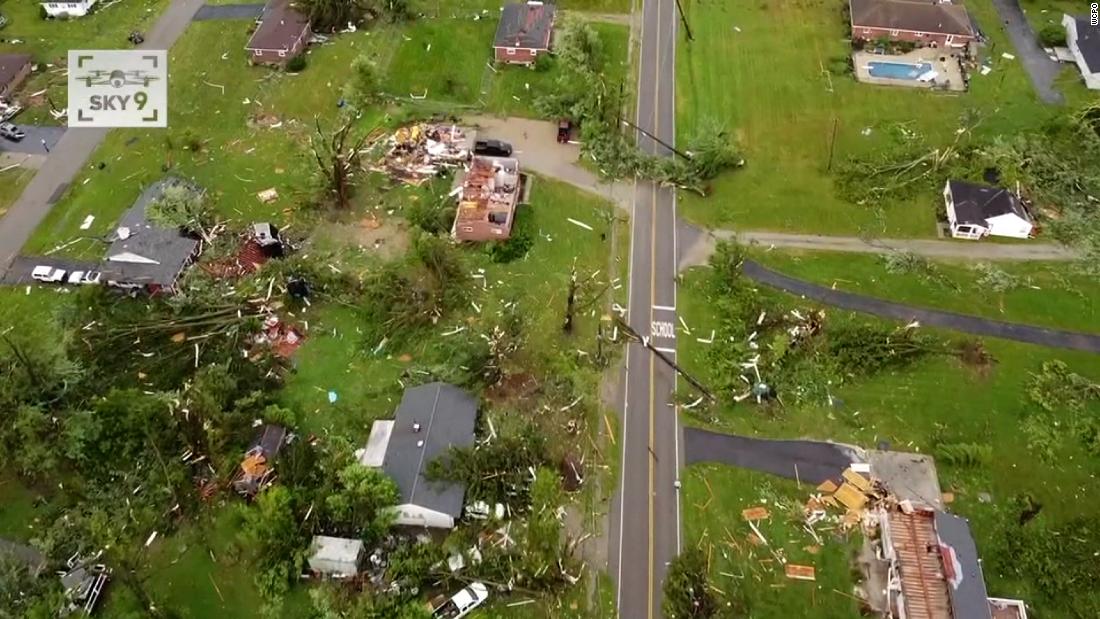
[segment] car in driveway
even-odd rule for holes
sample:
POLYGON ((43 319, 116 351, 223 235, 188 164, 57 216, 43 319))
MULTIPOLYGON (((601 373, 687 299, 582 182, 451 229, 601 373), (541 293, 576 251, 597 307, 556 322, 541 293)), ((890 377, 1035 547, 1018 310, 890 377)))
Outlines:
POLYGON ((101 277, 101 273, 97 271, 74 271, 69 274, 66 283, 75 285, 78 284, 91 285, 100 283, 101 277))
POLYGON ((8 140, 16 142, 21 141, 25 136, 25 132, 10 122, 0 123, 0 136, 8 140))
POLYGON ((44 265, 40 265, 33 268, 31 275, 32 279, 46 283, 56 283, 66 281, 67 270, 44 265))
POLYGON ((474 154, 483 156, 494 157, 511 157, 513 150, 511 144, 500 140, 492 139, 480 139, 475 141, 474 150, 474 154))
POLYGON ((431 615, 433 619, 461 619, 468 616, 473 610, 485 602, 488 598, 488 590, 485 584, 477 581, 457 593, 441 605, 433 608, 431 615))

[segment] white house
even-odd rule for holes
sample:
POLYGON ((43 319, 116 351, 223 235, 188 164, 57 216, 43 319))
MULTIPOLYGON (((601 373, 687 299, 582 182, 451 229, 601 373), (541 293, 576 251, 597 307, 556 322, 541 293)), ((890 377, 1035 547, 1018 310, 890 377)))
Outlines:
POLYGON ((1005 189, 950 179, 946 184, 943 192, 948 220, 952 237, 957 238, 976 240, 988 235, 1001 236, 1016 238, 1029 238, 1033 228, 1032 219, 1017 196, 1005 189))
POLYGON ((453 528, 462 511, 465 495, 465 485, 457 482, 430 480, 425 475, 428 465, 452 447, 468 447, 474 444, 477 412, 477 402, 472 396, 455 386, 437 382, 406 389, 393 421, 375 421, 367 446, 356 453, 360 462, 368 466, 379 466, 397 485, 400 493, 399 504, 393 508, 395 524, 439 528, 453 528))
POLYGON ((70 2, 40 2, 49 17, 81 17, 87 15, 95 4, 97 0, 79 0, 70 2))
POLYGON ((1067 15, 1063 15, 1062 23, 1066 30, 1067 47, 1072 54, 1088 89, 1100 90, 1100 24, 1093 23, 1089 17, 1074 17, 1067 15))
POLYGON ((324 576, 334 578, 348 578, 356 576, 359 572, 359 567, 365 552, 365 547, 361 540, 318 535, 313 537, 311 544, 311 553, 307 560, 310 569, 324 576))

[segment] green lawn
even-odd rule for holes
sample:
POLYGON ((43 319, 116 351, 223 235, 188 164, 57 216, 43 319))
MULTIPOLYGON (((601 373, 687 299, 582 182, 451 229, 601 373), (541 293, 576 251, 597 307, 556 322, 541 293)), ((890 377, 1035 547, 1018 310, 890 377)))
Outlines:
POLYGON ((1001 320, 1073 330, 1100 332, 1100 291, 1094 278, 1073 273, 1067 264, 1055 262, 995 263, 996 267, 1016 277, 1020 285, 1002 294, 989 292, 977 284, 980 276, 973 268, 974 262, 950 261, 934 262, 935 275, 895 274, 886 271, 882 257, 870 255, 822 252, 772 252, 754 252, 754 259, 785 274, 832 287, 924 307, 937 308, 1001 320))
POLYGON ((5 212, 16 200, 33 177, 36 172, 32 169, 16 168, 4 172, 0 172, 0 213, 5 212))
POLYGON ((677 50, 677 128, 680 141, 688 139, 709 119, 721 122, 738 137, 747 166, 718 178, 708 199, 686 194, 681 199, 685 216, 706 226, 884 236, 930 236, 934 233, 935 191, 931 187, 925 199, 880 208, 850 205, 838 197, 827 169, 832 131, 836 131, 833 161, 876 150, 886 143, 891 126, 900 122, 938 143, 952 138, 964 110, 977 109, 984 115, 979 134, 996 135, 1035 125, 1058 110, 1040 105, 1018 60, 1003 59, 1001 53, 1012 49, 989 0, 972 0, 966 4, 992 41, 986 52, 994 70, 987 76, 974 75, 970 92, 961 95, 859 84, 849 75, 827 74, 830 64, 843 63, 850 53, 841 3, 824 0, 742 2, 690 0, 684 3, 696 40, 690 43, 681 38, 677 50))
MULTIPOLYGON (((996 554, 1013 498, 1028 493, 1043 505, 1042 520, 1057 524, 1087 513, 1100 498, 1095 478, 1100 472, 1100 462, 1088 455, 1081 441, 1049 421, 1042 427, 1027 426, 1026 419, 1037 412, 1026 392, 1031 375, 1046 361, 1057 359, 1095 382, 1100 379, 1100 358, 1081 352, 1051 349, 989 338, 982 341, 994 362, 977 368, 952 357, 930 357, 902 370, 892 370, 832 387, 833 407, 824 402, 759 409, 755 404, 721 405, 701 417, 686 410, 681 417, 686 424, 710 426, 741 434, 774 438, 811 438, 874 447, 883 440, 896 450, 929 452, 937 441, 989 445, 995 455, 986 466, 967 468, 938 463, 941 486, 957 495, 950 509, 972 520, 979 549, 984 549, 990 594, 1028 599, 1037 595, 1027 582, 1015 581, 994 568, 1009 559, 996 554), (1044 455, 1040 447, 1047 440, 1054 440, 1051 455, 1044 455), (980 492, 994 497, 988 504, 978 500, 980 492)), ((708 346, 695 338, 707 338, 717 322, 709 303, 705 269, 689 270, 680 289, 679 309, 692 334, 680 334, 681 362, 704 382, 714 380, 707 357, 708 346)), ((716 492, 737 492, 720 489, 738 478, 706 476, 716 492)), ((810 309, 809 303, 763 289, 760 293, 780 295, 793 308, 810 309)), ((827 307, 827 321, 849 320, 851 314, 827 307)), ((857 260, 851 261, 850 274, 857 279, 867 270, 857 260)), ((709 510, 702 523, 713 531, 719 514, 709 510)), ((801 263, 794 266, 815 273, 814 266, 801 263)), ((937 332, 948 338, 963 339, 960 334, 937 332)), ((888 290, 906 291, 904 287, 889 283, 888 290)), ((1052 608, 1044 616, 1065 617, 1052 608)))

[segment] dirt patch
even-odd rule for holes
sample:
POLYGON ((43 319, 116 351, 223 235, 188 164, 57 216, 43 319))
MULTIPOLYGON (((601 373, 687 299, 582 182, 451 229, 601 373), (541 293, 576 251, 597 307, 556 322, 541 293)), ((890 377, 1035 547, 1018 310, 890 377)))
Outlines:
POLYGON ((410 245, 409 224, 403 220, 395 218, 382 218, 367 216, 360 220, 348 223, 327 223, 317 227, 317 233, 327 239, 348 246, 355 246, 371 252, 385 260, 393 259, 405 255, 410 245))
POLYGON ((513 374, 506 375, 503 379, 486 391, 486 398, 496 404, 526 400, 534 395, 540 386, 538 379, 528 372, 520 372, 513 374))
POLYGON ((963 364, 970 368, 982 378, 986 378, 990 375, 994 368, 996 361, 980 340, 967 340, 958 345, 958 355, 963 364))

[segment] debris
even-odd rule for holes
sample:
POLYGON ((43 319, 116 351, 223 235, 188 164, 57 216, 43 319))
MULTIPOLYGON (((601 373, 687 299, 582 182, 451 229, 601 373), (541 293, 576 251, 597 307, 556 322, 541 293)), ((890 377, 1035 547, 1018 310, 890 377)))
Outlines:
POLYGON ((785 564, 785 573, 788 578, 792 579, 810 581, 816 581, 815 570, 814 566, 809 566, 793 564, 785 564))
POLYGON ((941 496, 943 504, 949 504, 953 502, 955 498, 955 494, 949 491, 947 492, 943 492, 941 496))
POLYGON ((335 403, 338 399, 338 393, 332 390, 327 391, 327 397, 330 404, 335 403))
POLYGON ((158 531, 154 530, 148 537, 144 545, 146 547, 148 547, 154 542, 158 535, 158 531))
POLYGON ((274 188, 270 188, 265 190, 258 192, 257 196, 260 201, 266 204, 275 201, 279 196, 277 190, 274 188))
POLYGON ((747 521, 756 521, 768 518, 770 517, 770 513, 767 508, 760 506, 756 506, 742 510, 742 517, 747 521))
POLYGON ((1012 54, 1007 52, 1003 52, 1001 56, 1006 59, 1011 60, 1015 59, 1015 56, 1012 54))
POLYGON ((587 224, 571 218, 567 218, 567 221, 575 225, 583 228, 590 231, 595 230, 591 226, 587 224))
POLYGON ((95 219, 95 215, 87 215, 79 227, 80 230, 88 230, 91 226, 95 219))

